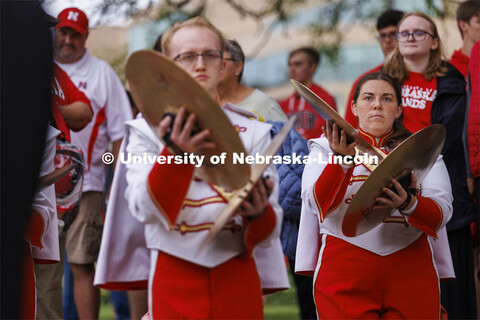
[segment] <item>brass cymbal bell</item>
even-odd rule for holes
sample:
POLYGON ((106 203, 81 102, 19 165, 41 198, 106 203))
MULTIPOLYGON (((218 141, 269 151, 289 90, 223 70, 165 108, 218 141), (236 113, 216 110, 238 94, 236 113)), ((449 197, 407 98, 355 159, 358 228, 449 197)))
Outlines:
MULTIPOLYGON (((376 168, 368 177, 356 193, 349 205, 342 222, 342 231, 346 236, 351 237, 360 235, 369 231, 377 226, 395 210, 391 208, 379 209, 373 210, 372 208, 376 203, 375 198, 383 194, 382 187, 392 187, 392 179, 398 180, 412 172, 414 173, 418 184, 422 182, 436 161, 443 147, 446 133, 445 128, 439 124, 434 124, 414 134, 405 140, 394 149, 376 168)), ((403 184, 409 183, 404 181, 403 184)))

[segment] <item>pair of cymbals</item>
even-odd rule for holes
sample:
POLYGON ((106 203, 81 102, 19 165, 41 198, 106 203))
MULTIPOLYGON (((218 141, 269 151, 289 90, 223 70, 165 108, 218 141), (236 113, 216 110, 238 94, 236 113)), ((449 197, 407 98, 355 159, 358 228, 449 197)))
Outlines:
POLYGON ((183 106, 188 113, 194 113, 196 117, 196 123, 198 130, 209 129, 210 133, 209 139, 215 143, 216 147, 199 153, 205 157, 204 164, 195 170, 195 175, 199 178, 227 189, 237 189, 243 187, 247 182, 250 176, 250 166, 246 164, 233 164, 232 158, 234 153, 240 154, 246 152, 237 132, 212 96, 186 72, 178 66, 168 57, 153 50, 142 50, 134 52, 129 58, 126 67, 126 74, 134 101, 149 125, 155 132, 165 113, 175 113, 183 106), (219 165, 210 164, 211 156, 222 154, 224 151, 227 155, 225 163, 219 165))
POLYGON ((387 156, 372 146, 346 121, 330 106, 305 86, 294 80, 290 81, 297 91, 309 104, 315 111, 327 121, 336 123, 340 128, 345 130, 348 137, 357 143, 358 147, 372 155, 378 155, 379 163, 362 185, 352 200, 342 221, 342 232, 349 237, 357 236, 369 231, 377 226, 395 210, 390 208, 382 209, 371 209, 376 203, 375 198, 381 196, 383 187, 391 187, 393 178, 397 180, 413 172, 419 185, 421 183, 432 167, 442 150, 446 135, 445 128, 441 125, 437 124, 427 127, 406 139, 387 156))

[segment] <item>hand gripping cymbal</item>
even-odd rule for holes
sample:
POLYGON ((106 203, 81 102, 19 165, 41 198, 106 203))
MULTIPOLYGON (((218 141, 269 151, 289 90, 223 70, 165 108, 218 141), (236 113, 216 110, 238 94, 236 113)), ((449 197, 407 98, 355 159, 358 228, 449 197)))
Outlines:
POLYGON ((248 181, 250 174, 250 166, 246 164, 233 164, 233 153, 245 153, 244 147, 236 131, 227 117, 215 100, 197 81, 192 78, 171 59, 163 54, 150 50, 135 51, 129 58, 126 67, 126 74, 133 98, 143 116, 155 133, 165 113, 177 113, 178 109, 182 106, 186 109, 188 114, 192 113, 196 114, 196 126, 198 130, 209 129, 210 133, 209 139, 215 143, 216 148, 200 152, 199 155, 204 155, 205 159, 201 168, 196 169, 195 174, 198 178, 227 189, 237 189, 243 187, 248 181), (211 156, 218 155, 225 151, 227 155, 225 164, 215 165, 210 163, 211 156))
MULTIPOLYGON (((227 205, 219 215, 217 219, 199 248, 198 253, 200 253, 215 237, 222 229, 235 212, 240 205, 247 197, 253 187, 262 176, 263 173, 270 164, 266 161, 262 163, 255 164, 252 168, 250 179, 244 187, 234 192, 233 196, 227 205)), ((275 136, 264 152, 263 156, 266 158, 269 156, 274 156, 278 152, 289 132, 296 120, 296 116, 292 116, 289 120, 275 136)))
POLYGON ((416 133, 405 140, 392 151, 376 168, 368 177, 355 195, 351 202, 343 219, 342 226, 342 231, 346 236, 351 237, 357 236, 369 231, 377 226, 396 209, 389 208, 372 210, 371 208, 376 204, 375 198, 381 195, 383 187, 391 187, 393 179, 399 180, 402 177, 409 174, 413 171, 417 180, 417 184, 420 184, 431 169, 438 157, 444 145, 446 132, 444 127, 439 124, 434 124, 416 133))
POLYGON ((356 142, 358 148, 372 156, 377 156, 380 161, 385 158, 385 155, 374 147, 364 138, 345 120, 330 106, 307 87, 295 80, 291 79, 290 82, 296 90, 318 114, 327 122, 331 124, 335 123, 342 129, 344 129, 347 137, 347 143, 356 142))

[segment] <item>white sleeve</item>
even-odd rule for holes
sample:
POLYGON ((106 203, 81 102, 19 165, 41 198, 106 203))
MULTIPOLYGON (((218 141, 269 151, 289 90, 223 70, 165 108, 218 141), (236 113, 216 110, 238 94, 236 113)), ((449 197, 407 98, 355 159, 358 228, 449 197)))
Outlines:
POLYGON ((106 114, 106 119, 107 133, 111 141, 116 141, 124 137, 124 126, 125 122, 132 119, 133 117, 129 101, 124 87, 118 77, 108 64, 106 70, 107 91, 106 114))
MULTIPOLYGON (((315 162, 305 165, 302 177, 302 204, 298 237, 297 244, 295 270, 297 272, 310 274, 314 271, 317 263, 319 248, 320 233, 319 220, 319 214, 313 193, 313 186, 327 165, 325 164, 315 162)), ((311 159, 318 159, 321 154, 324 160, 330 149, 326 148, 325 143, 326 139, 319 138, 314 140, 309 140, 309 145, 310 151, 309 155, 311 159)))
POLYGON ((440 155, 433 166, 420 185, 421 191, 421 196, 434 200, 441 208, 443 215, 441 225, 436 229, 438 230, 446 225, 452 216, 453 212, 453 198, 449 176, 448 172, 443 159, 442 155, 440 155))
POLYGON ((126 153, 123 158, 127 159, 127 155, 131 157, 131 161, 126 164, 127 170, 126 177, 127 183, 127 187, 125 191, 125 198, 127 199, 130 211, 136 219, 145 224, 154 224, 160 222, 168 229, 169 227, 168 223, 164 218, 162 214, 153 202, 147 187, 148 177, 153 166, 153 163, 135 163, 134 156, 143 156, 157 157, 163 148, 160 143, 151 139, 143 132, 137 128, 131 126, 127 126, 128 129, 126 138, 126 153))
MULTIPOLYGON (((55 190, 54 184, 38 190, 34 196, 32 204, 32 209, 40 213, 43 219, 45 226, 44 238, 51 229, 58 232, 55 190)), ((48 138, 45 144, 39 176, 41 177, 54 171, 54 159, 56 151, 56 135, 60 132, 49 125, 48 138), (58 133, 54 135, 53 131, 58 131, 58 133)))

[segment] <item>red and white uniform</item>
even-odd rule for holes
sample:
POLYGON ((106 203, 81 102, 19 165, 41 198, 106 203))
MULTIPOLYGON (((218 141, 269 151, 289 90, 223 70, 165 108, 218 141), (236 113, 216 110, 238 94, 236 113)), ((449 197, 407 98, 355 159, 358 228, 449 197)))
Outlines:
MULTIPOLYGON (((150 266, 150 250, 146 247, 145 236, 145 225, 133 217, 128 208, 128 204, 124 194, 127 186, 126 177, 126 165, 120 160, 116 166, 116 170, 112 184, 109 203, 107 210, 101 246, 97 263, 94 284, 102 288, 112 290, 128 290, 147 289, 150 266)), ((254 251, 255 261, 261 282, 263 294, 271 293, 290 288, 284 261, 280 240, 277 238, 272 246, 265 248, 259 247, 254 251)), ((146 123, 142 119, 127 123, 127 128, 133 124, 147 130, 146 123)), ((129 140, 128 134, 121 144, 119 155, 126 154, 126 145, 129 140)), ((253 118, 259 117, 252 112, 248 117, 253 118)), ((156 139, 152 132, 151 139, 156 139)))
MULTIPOLYGON (((34 268, 33 264, 36 259, 44 259, 52 262, 56 262, 60 261, 58 235, 58 225, 56 209, 56 202, 54 184, 37 190, 32 202, 31 212, 24 231, 25 239, 22 255, 23 262, 22 267, 22 307, 21 318, 35 318, 36 310, 36 294, 34 268)), ((54 160, 56 149, 56 136, 61 133, 50 125, 47 131, 43 157, 39 175, 41 177, 54 171, 54 160)))
POLYGON ((409 75, 402 86, 403 123, 405 127, 410 131, 414 133, 430 125, 431 125, 431 115, 432 105, 437 95, 437 84, 436 77, 429 81, 428 82, 423 73, 409 72, 409 75))
MULTIPOLYGON (((267 247, 273 244, 279 235, 282 211, 277 202, 278 194, 278 176, 272 164, 264 174, 269 176, 275 183, 267 212, 259 218, 248 222, 242 217, 233 217, 215 239, 199 254, 197 250, 227 202, 225 191, 212 184, 193 178, 194 168, 191 164, 165 165, 127 164, 127 178, 128 186, 125 192, 131 213, 139 220, 145 224, 146 245, 152 250, 152 264, 150 270, 150 311, 153 317, 173 317, 178 316, 211 318, 243 316, 258 316, 262 315, 261 289, 256 268, 252 256, 253 248, 258 245, 267 247), (249 294, 245 295, 245 301, 232 301, 233 291, 249 289, 249 294), (169 290, 176 287, 188 288, 191 292, 172 294, 169 290), (201 290, 213 290, 211 296, 201 290), (217 309, 217 303, 223 305, 217 309), (211 282, 203 283, 209 278, 211 282)), ((270 126, 250 119, 246 115, 251 113, 227 104, 223 109, 229 119, 236 128, 248 154, 262 153, 270 142, 270 126)), ((163 145, 142 118, 128 123, 127 150, 132 156, 139 155, 156 156, 167 152, 163 145)))
POLYGON ((105 62, 90 55, 87 49, 82 58, 74 63, 65 64, 56 62, 70 77, 79 90, 83 91, 90 100, 94 113, 92 121, 84 128, 78 132, 71 132, 72 143, 77 146, 84 152, 85 160, 85 170, 83 186, 83 192, 90 191, 104 192, 105 175, 104 165, 101 159, 107 148, 108 140, 115 141, 124 137, 124 123, 132 118, 129 101, 124 88, 112 68, 105 62))
MULTIPOLYGON (((322 127, 325 123, 324 119, 314 111, 312 107, 306 102, 304 98, 299 96, 296 92, 278 103, 287 116, 297 115, 297 119, 295 123, 295 128, 299 134, 301 134, 306 140, 320 137, 323 132, 322 127)), ((336 103, 334 97, 321 87, 313 83, 309 88, 312 91, 334 109, 337 110, 336 103)))
MULTIPOLYGON (((127 187, 126 176, 127 166, 121 161, 116 162, 115 172, 110 191, 109 203, 107 207, 100 249, 96 267, 94 284, 104 289, 113 290, 146 290, 148 287, 148 282, 150 266, 150 250, 147 248, 145 240, 145 225, 133 217, 128 208, 128 203, 125 197, 125 190, 127 187)), ((126 154, 126 144, 128 141, 128 135, 122 141, 118 155, 126 154)), ((140 122, 144 120, 134 120, 140 122)))
MULTIPOLYGON (((302 186, 302 198, 303 202, 297 250, 296 272, 310 274, 315 270, 315 297, 319 318, 330 317, 346 317, 361 318, 368 317, 369 312, 394 312, 390 315, 407 318, 421 318, 424 311, 428 316, 440 311, 440 304, 437 267, 428 238, 436 238, 452 215, 452 197, 449 176, 443 161, 440 156, 420 186, 420 192, 417 196, 418 201, 407 218, 396 210, 379 225, 368 232, 355 237, 345 237, 341 231, 343 218, 352 198, 371 172, 362 164, 347 169, 337 164, 307 164, 303 175, 302 186), (419 290, 423 295, 420 300, 416 294, 419 290), (339 305, 349 306, 342 309, 339 305)), ((325 137, 309 141, 310 155, 316 159, 320 153, 325 160, 329 154, 333 154, 325 137)), ((361 131, 368 140, 374 142, 377 147, 382 147, 387 137, 377 139, 361 131)), ((444 252, 439 256, 448 258, 449 247, 436 249, 444 252)))

